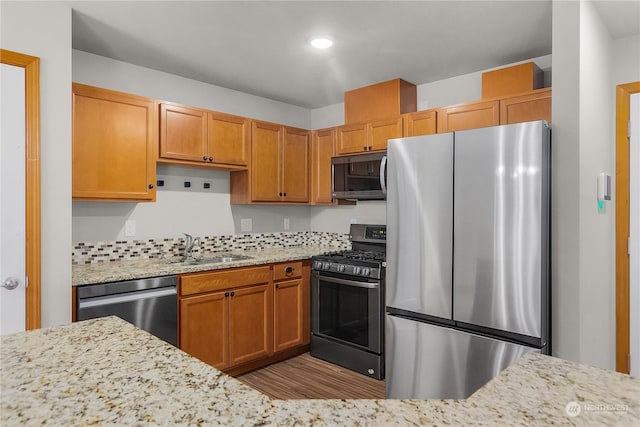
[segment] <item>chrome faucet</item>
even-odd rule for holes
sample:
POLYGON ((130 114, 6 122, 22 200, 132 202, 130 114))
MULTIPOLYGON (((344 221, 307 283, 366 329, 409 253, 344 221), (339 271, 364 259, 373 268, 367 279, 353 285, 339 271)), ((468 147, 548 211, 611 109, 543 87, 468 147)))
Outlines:
POLYGON ((186 233, 182 233, 185 235, 186 239, 184 253, 183 255, 185 259, 193 257, 192 256, 192 250, 194 246, 200 242, 200 238, 196 237, 195 239, 190 235, 186 233))

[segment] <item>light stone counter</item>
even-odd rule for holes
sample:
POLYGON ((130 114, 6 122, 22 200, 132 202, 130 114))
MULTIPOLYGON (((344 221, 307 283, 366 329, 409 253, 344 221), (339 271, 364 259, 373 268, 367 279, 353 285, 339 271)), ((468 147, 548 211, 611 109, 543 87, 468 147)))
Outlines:
POLYGON ((249 426, 278 425, 286 426, 323 425, 338 426, 421 425, 607 425, 640 426, 640 380, 614 372, 588 367, 559 359, 530 353, 508 368, 467 400, 273 400, 175 348, 117 318, 112 317, 86 321, 60 327, 1 337, 0 368, 0 426, 41 425, 200 425, 249 426), (576 402, 578 414, 574 416, 567 415, 566 409, 569 402, 576 402))
MULTIPOLYGON (((203 271, 264 264, 307 259, 315 255, 337 250, 336 246, 299 246, 295 247, 276 248, 257 250, 247 250, 236 253, 252 257, 249 259, 235 261, 185 266, 181 266, 171 262, 178 260, 171 258, 167 259, 163 258, 116 261, 93 264, 79 264, 73 265, 72 276, 73 285, 79 285, 110 282, 160 276, 173 275, 203 271)), ((204 258, 217 255, 215 253, 202 254, 204 258)))

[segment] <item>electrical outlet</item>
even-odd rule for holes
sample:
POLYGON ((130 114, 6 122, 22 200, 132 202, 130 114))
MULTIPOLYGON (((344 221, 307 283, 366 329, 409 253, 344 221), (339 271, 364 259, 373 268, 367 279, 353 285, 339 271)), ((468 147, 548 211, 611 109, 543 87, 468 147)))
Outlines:
POLYGON ((125 225, 125 236, 128 237, 135 237, 136 235, 136 221, 134 220, 126 220, 125 225))
POLYGON ((252 218, 244 218, 242 219, 241 220, 241 225, 240 223, 241 228, 241 232, 251 232, 252 230, 252 218))
POLYGON ((289 230, 290 228, 290 219, 285 217, 284 220, 284 230, 289 230))

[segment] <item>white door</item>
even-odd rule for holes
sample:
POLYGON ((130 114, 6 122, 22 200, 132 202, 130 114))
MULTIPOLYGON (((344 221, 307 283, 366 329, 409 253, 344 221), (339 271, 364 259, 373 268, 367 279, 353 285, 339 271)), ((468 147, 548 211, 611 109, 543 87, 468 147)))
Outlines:
POLYGON ((24 68, 0 63, 0 219, 0 334, 6 334, 25 330, 26 293, 25 238, 25 80, 24 68))
POLYGON ((636 377, 640 376, 640 196, 640 93, 630 95, 630 122, 629 181, 630 209, 629 216, 630 221, 629 226, 630 235, 629 244, 629 297, 630 319, 630 374, 636 377))

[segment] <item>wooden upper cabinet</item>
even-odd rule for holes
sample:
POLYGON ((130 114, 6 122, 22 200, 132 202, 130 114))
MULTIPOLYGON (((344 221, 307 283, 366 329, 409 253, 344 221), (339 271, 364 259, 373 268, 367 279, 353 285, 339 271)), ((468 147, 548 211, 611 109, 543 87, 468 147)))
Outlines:
POLYGON ((407 137, 414 136, 434 134, 437 132, 437 110, 433 109, 429 110, 425 110, 406 114, 403 115, 403 136, 407 137))
POLYGON ((250 139, 249 120, 243 117, 193 108, 171 103, 162 103, 160 107, 160 159, 165 162, 171 163, 207 165, 228 169, 243 169, 247 167, 250 150, 250 139))
POLYGON ((281 200, 282 163, 281 150, 282 138, 283 130, 281 126, 276 124, 257 121, 252 121, 252 136, 251 189, 252 201, 259 202, 277 202, 281 200))
POLYGON ((499 125, 499 118, 500 108, 499 101, 480 101, 461 104, 440 108, 438 112, 437 125, 438 133, 448 132, 499 125))
POLYGON ((367 137, 368 129, 368 123, 359 123, 357 124, 345 125, 337 128, 337 139, 335 152, 338 155, 357 153, 368 151, 368 147, 369 143, 367 137))
POLYGON ((544 72, 533 62, 520 64, 482 73, 482 100, 507 97, 544 87, 544 72))
POLYGON ((137 96, 74 83, 73 87, 72 182, 72 196, 74 200, 117 201, 155 201, 155 167, 157 144, 155 101, 137 96))
POLYGON ((208 112, 208 129, 207 140, 208 154, 213 158, 213 162, 218 164, 233 165, 245 167, 249 164, 251 132, 250 129, 250 122, 247 118, 232 115, 214 112, 208 112))
POLYGON ((283 167, 282 174, 282 193, 283 201, 305 203, 309 201, 309 193, 310 189, 309 180, 310 147, 310 132, 306 130, 288 127, 285 127, 283 136, 282 163, 283 167))
POLYGON ((331 160, 335 152, 336 128, 317 130, 313 132, 311 147, 311 204, 332 204, 332 169, 331 160))
POLYGON ((383 119, 370 122, 347 125, 341 126, 337 128, 336 154, 340 155, 373 151, 382 151, 387 149, 387 139, 400 138, 403 136, 403 120, 401 115, 390 119, 383 119))
POLYGON ((301 203, 308 203, 310 187, 309 181, 310 145, 310 132, 306 130, 284 126, 273 123, 258 121, 252 121, 251 154, 251 170, 240 172, 232 172, 230 181, 231 197, 231 203, 235 204, 280 202, 301 203))
POLYGON ((552 92, 551 88, 543 88, 524 95, 507 98, 500 100, 500 124, 508 124, 538 120, 545 120, 551 123, 551 98, 552 92))
POLYGON ((207 131, 207 116, 206 111, 187 107, 163 103, 160 107, 160 157, 164 158, 202 162, 208 160, 206 139, 207 131))
POLYGON ((379 151, 387 149, 387 139, 401 138, 403 135, 403 121, 402 116, 390 119, 379 120, 369 123, 369 151, 379 151))
POLYGON ((417 90, 415 85, 400 79, 396 79, 378 83, 372 85, 348 91, 344 93, 344 108, 345 114, 344 123, 349 124, 372 121, 389 118, 396 117, 401 114, 416 111, 417 101, 417 90))

